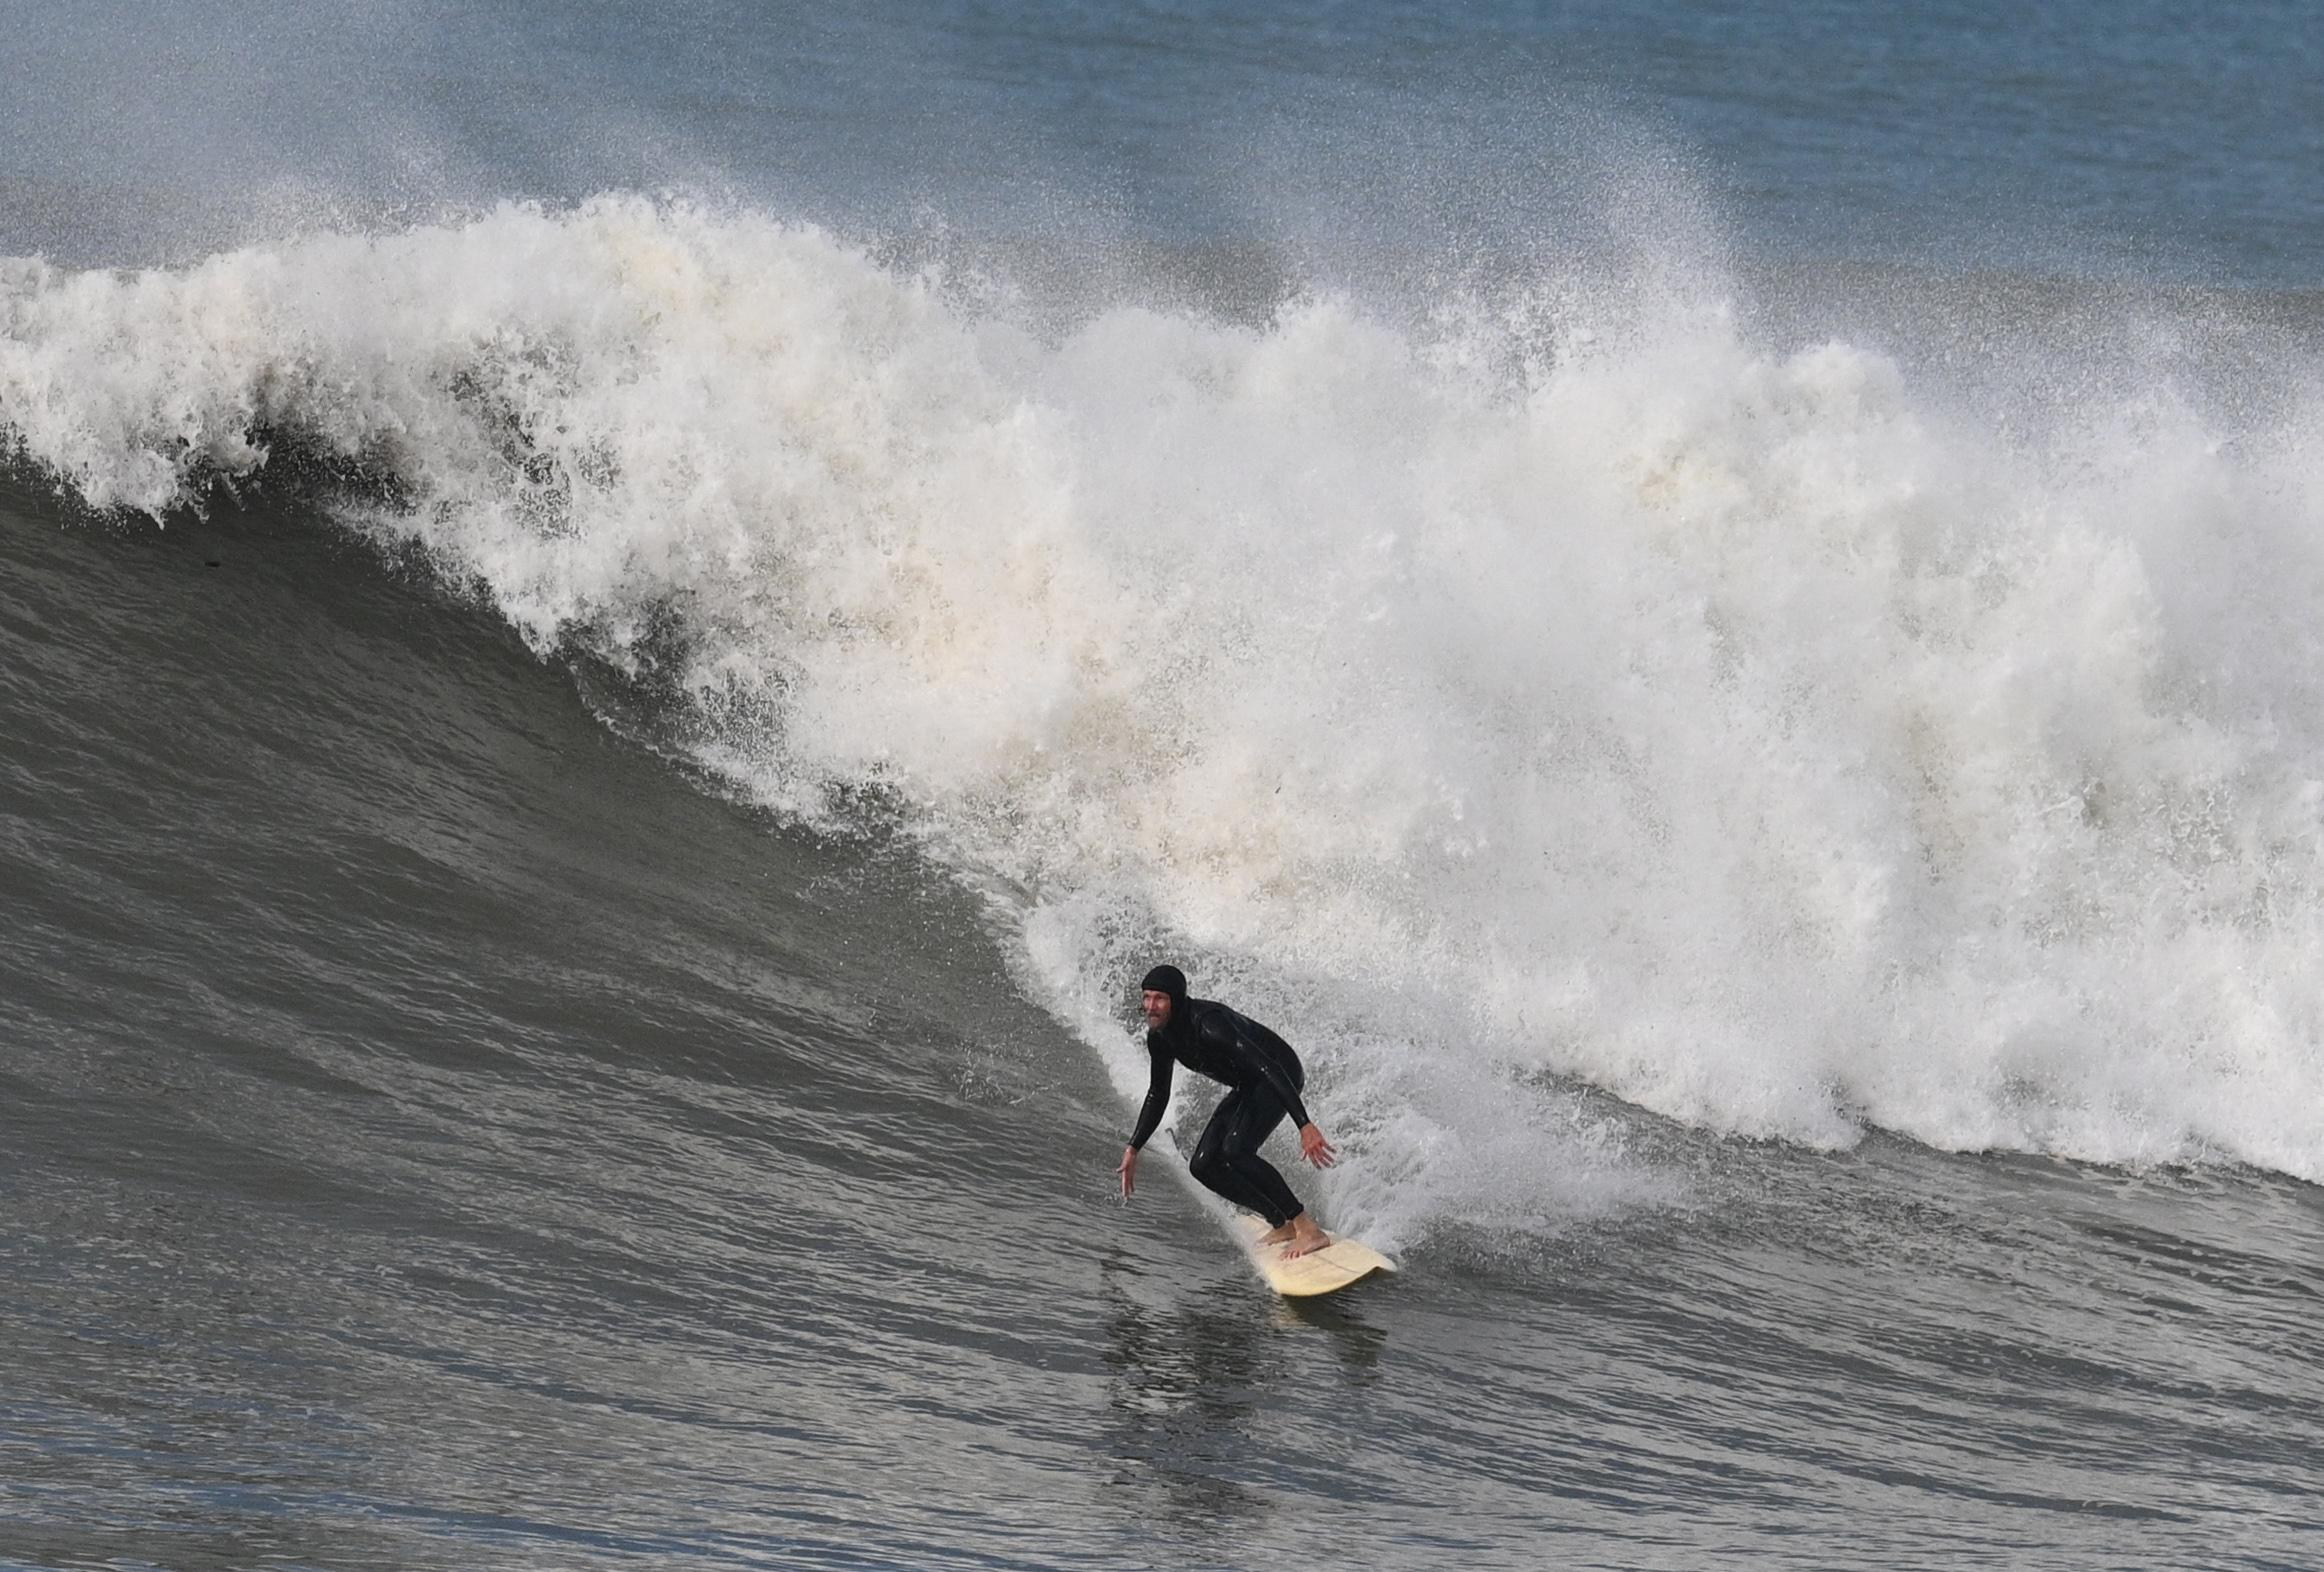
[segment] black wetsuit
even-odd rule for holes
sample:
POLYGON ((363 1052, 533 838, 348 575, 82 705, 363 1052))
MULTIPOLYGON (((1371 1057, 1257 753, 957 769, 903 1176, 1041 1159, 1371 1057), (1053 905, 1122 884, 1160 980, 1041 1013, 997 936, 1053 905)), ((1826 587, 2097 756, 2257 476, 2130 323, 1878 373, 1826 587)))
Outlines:
POLYGON ((1174 999, 1167 1027, 1146 1035, 1152 1067, 1150 1087, 1129 1145, 1140 1149, 1156 1129, 1170 1095, 1175 1063, 1229 1086, 1189 1160, 1192 1174, 1208 1188, 1280 1227, 1304 1209, 1276 1169, 1257 1154, 1263 1141, 1288 1111, 1297 1127, 1311 1122, 1299 1096, 1305 1073, 1292 1049, 1270 1029, 1218 1003, 1181 996, 1174 999))

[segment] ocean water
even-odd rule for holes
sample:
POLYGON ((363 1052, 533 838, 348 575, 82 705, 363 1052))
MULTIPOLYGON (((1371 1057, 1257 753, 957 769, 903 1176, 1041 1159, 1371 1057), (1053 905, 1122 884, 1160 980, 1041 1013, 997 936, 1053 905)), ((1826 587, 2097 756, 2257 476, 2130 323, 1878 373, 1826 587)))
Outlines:
POLYGON ((0 1563, 33 1567, 1250 1567, 1325 1553, 1385 1567, 2310 1567, 2324 1459, 2324 187, 2324 26, 2293 7, 1716 7, 475 5, 74 7, 10 17, 0 59, 0 1563), (1133 984, 1160 957, 1287 1035, 1343 1165, 1294 1184, 1405 1270, 1315 1306, 1275 1301, 1172 1152, 1208 1109, 1188 1087, 1131 1206, 1111 1180, 1143 1076, 1133 984))

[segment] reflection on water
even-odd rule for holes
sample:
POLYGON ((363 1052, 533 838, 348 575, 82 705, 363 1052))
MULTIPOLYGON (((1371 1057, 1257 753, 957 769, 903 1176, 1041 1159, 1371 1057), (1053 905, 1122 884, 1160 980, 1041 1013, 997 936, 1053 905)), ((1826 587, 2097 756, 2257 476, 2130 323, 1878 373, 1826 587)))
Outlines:
POLYGON ((1130 1513, 1199 1543, 1219 1543, 1265 1519, 1271 1509, 1267 1494, 1252 1482, 1262 1459, 1249 1422, 1282 1378, 1282 1369, 1253 1338, 1261 1323, 1246 1285, 1223 1281, 1198 1294, 1177 1295, 1114 1251, 1101 1265, 1105 1342, 1101 1355, 1110 1377, 1105 1446, 1116 1463, 1112 1484, 1147 1498, 1130 1513))
MULTIPOLYGON (((1325 1333, 1327 1342, 1355 1384, 1363 1384, 1376 1374, 1380 1358, 1388 1340, 1386 1332, 1365 1320, 1362 1296, 1336 1295, 1279 1300, 1272 1324, 1281 1329, 1325 1333)), ((1370 1292, 1393 1291, 1391 1286, 1373 1281, 1370 1292)))
POLYGON ((1100 1263, 1108 1417, 1103 1445, 1114 1460, 1112 1507, 1198 1552, 1224 1557, 1235 1543, 1245 1544, 1277 1512, 1286 1470, 1298 1464, 1269 1443, 1269 1426, 1295 1396, 1313 1397, 1322 1352, 1339 1369, 1338 1381, 1357 1388, 1376 1380, 1387 1337, 1353 1300, 1274 1300, 1255 1285, 1233 1276, 1202 1285, 1160 1278, 1118 1249, 1100 1263), (1125 1509, 1122 1492, 1144 1498, 1125 1509))

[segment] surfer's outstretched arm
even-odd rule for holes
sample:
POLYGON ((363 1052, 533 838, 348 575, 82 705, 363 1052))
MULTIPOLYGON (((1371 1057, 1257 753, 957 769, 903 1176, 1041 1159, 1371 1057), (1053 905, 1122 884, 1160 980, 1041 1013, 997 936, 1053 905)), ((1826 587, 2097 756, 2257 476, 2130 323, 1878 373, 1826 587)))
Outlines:
POLYGON ((1118 1168, 1124 1200, 1134 1193, 1136 1161, 1139 1152, 1158 1126, 1169 1099, 1175 1066, 1171 1055, 1150 1037, 1148 1047, 1151 1064, 1149 1088, 1137 1122, 1118 1168))
POLYGON ((1128 1145, 1132 1151, 1141 1149, 1157 1128, 1168 1102, 1172 1086, 1175 1064, 1172 1055, 1157 1043, 1149 1041, 1150 1075, 1149 1088, 1128 1145))

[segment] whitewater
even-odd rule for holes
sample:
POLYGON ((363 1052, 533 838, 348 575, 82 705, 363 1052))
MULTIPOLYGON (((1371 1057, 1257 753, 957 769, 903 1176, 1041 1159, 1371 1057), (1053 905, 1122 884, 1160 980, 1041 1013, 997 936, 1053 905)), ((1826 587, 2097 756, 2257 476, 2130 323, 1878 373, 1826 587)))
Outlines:
POLYGON ((1359 1161, 1320 1181, 1323 1205, 1397 1242, 1432 1217, 1529 1230, 1668 1193, 1602 1098, 1704 1131, 1843 1150, 1878 1130, 1946 1151, 2039 1153, 2103 1165, 2242 1165, 2324 1182, 2324 799, 2322 378, 2304 346, 2247 332, 2232 302, 2121 298, 2105 322, 1991 314, 1943 334, 1803 324, 1703 245, 1682 260, 1441 280, 1399 294, 1296 287, 1256 315, 1123 296, 1059 320, 1004 276, 901 261, 834 230, 732 202, 613 193, 570 204, 506 203, 444 222, 293 237, 177 267, 77 270, 26 257, 0 264, 0 423, 22 462, 93 515, 168 523, 234 498, 300 501, 496 611, 537 654, 583 675, 602 712, 788 822, 823 834, 898 836, 972 888, 1021 983, 1132 1087, 1124 982, 1157 954, 1297 1037, 1359 1161))

